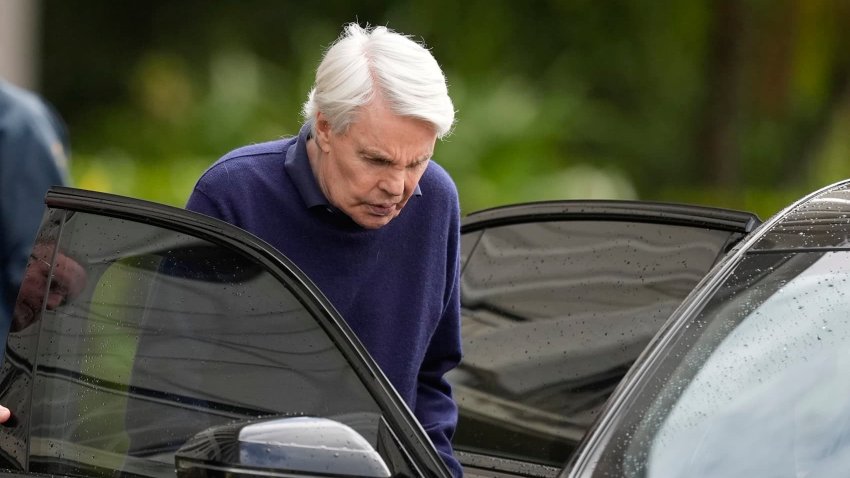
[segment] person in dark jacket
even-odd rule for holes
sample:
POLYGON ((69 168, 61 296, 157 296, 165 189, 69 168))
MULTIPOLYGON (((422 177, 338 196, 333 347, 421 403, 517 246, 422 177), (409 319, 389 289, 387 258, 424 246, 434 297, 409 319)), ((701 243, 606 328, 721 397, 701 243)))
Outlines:
MULTIPOLYGON (((18 294, 29 260, 29 255, 45 209, 44 196, 50 186, 68 184, 67 160, 68 144, 65 127, 58 115, 37 95, 0 79, 0 346, 5 347, 6 338, 13 321, 13 312, 18 294)), ((10 411, 0 404, 0 424, 10 418, 10 411)))
POLYGON ((285 254, 316 283, 343 316, 419 420, 452 472, 459 477, 463 471, 452 453, 451 440, 457 421, 457 408, 444 375, 461 360, 459 282, 460 211, 456 187, 446 171, 432 160, 437 139, 449 134, 456 116, 442 70, 428 50, 408 37, 384 27, 366 28, 351 23, 325 54, 317 70, 315 84, 304 107, 305 124, 294 137, 239 148, 217 161, 199 178, 186 208, 230 222, 264 239, 285 254))
POLYGON ((44 196, 50 186, 67 184, 67 137, 64 126, 57 114, 35 94, 22 89, 0 79, 0 344, 5 345, 18 292, 44 209, 44 196))

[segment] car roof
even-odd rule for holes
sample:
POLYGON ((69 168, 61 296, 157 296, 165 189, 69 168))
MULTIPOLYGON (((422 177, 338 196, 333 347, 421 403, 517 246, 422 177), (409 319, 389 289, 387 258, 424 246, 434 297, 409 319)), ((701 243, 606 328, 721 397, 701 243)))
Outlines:
POLYGON ((842 248, 850 246, 850 180, 845 180, 815 192, 776 215, 776 219, 759 239, 748 249, 752 251, 770 251, 793 249, 823 249, 842 248))

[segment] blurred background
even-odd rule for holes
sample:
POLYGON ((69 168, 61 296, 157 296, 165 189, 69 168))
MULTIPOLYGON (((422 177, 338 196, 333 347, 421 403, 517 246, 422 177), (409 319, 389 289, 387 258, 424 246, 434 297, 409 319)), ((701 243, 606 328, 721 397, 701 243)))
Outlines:
POLYGON ((295 134, 301 123, 300 110, 322 53, 348 21, 390 26, 428 44, 446 73, 459 118, 453 134, 437 146, 435 159, 449 170, 458 185, 464 213, 512 202, 568 198, 632 198, 705 204, 749 210, 766 218, 805 193, 850 175, 850 0, 611 0, 460 0, 327 0, 319 2, 272 0, 148 0, 137 2, 102 0, 0 0, 0 77, 41 93, 66 120, 71 140, 71 172, 76 186, 183 206, 197 177, 217 158, 237 146, 295 134))

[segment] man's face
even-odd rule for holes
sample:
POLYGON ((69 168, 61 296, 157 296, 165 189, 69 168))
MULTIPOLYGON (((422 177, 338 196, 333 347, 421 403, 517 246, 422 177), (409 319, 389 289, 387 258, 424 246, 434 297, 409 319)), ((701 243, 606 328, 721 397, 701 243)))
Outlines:
POLYGON ((436 140, 436 134, 432 125, 420 120, 396 115, 380 101, 376 100, 361 109, 356 121, 342 134, 336 135, 321 113, 317 114, 316 155, 311 160, 311 165, 320 187, 332 205, 343 212, 363 228, 371 229, 383 227, 399 214, 413 193, 432 155, 436 140))

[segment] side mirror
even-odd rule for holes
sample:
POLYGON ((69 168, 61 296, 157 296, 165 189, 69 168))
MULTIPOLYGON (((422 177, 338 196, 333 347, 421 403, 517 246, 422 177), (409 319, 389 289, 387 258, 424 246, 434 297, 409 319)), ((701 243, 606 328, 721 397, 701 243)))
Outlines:
POLYGON ((299 473, 332 476, 358 476, 374 478, 389 478, 391 474, 383 459, 367 440, 351 427, 331 419, 314 417, 290 417, 247 423, 240 423, 207 429, 197 434, 178 450, 175 457, 178 478, 205 478, 244 477, 249 478, 290 477, 299 473))

